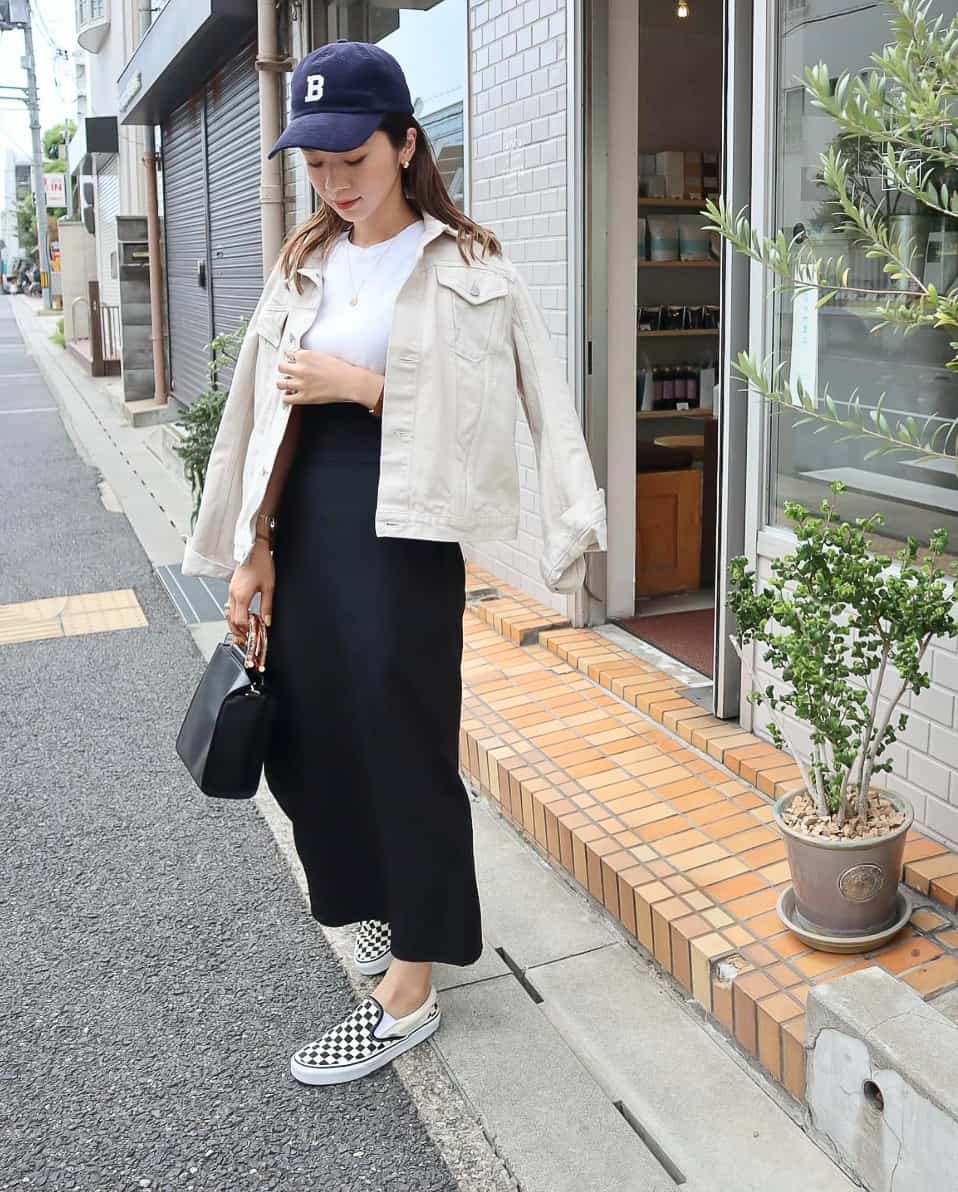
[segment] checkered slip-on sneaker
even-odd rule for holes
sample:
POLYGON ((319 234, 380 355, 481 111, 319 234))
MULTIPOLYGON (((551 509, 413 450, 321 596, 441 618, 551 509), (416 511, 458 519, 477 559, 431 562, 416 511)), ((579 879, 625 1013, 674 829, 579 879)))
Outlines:
POLYGON ((369 996, 360 1003, 348 1018, 330 1029, 319 1039, 306 1045, 291 1057, 290 1070, 294 1078, 303 1084, 320 1085, 344 1083, 370 1074, 429 1037, 438 1028, 441 1017, 434 986, 422 1007, 395 1021, 381 1036, 377 1031, 385 1010, 375 997, 369 996))
POLYGON ((354 944, 354 959, 357 969, 365 975, 379 975, 387 970, 392 960, 391 947, 391 931, 388 923, 375 920, 367 920, 359 924, 354 944))

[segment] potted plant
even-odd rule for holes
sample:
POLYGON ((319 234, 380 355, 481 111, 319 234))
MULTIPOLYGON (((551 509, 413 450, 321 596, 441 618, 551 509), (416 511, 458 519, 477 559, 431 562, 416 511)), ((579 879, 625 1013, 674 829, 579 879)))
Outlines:
MULTIPOLYGON (((802 775, 800 787, 777 801, 774 815, 785 840, 793 886, 778 901, 782 920, 815 947, 839 951, 866 950, 901 928, 911 914, 907 900, 898 890, 906 834, 914 815, 908 801, 876 785, 877 776, 894 772, 888 750, 909 721, 900 704, 908 691, 917 694, 930 684, 924 661, 930 640, 958 635, 951 586, 938 561, 948 542, 944 530, 934 533, 920 561, 918 540, 910 538, 893 565, 889 557, 873 552, 869 536, 884 522, 880 515, 842 523, 836 507, 825 499, 816 515, 795 502, 785 506, 798 540, 793 551, 771 563, 771 579, 759 589, 744 557, 732 560, 729 602, 737 621, 736 649, 753 642, 765 647, 765 663, 782 678, 748 697, 771 712, 770 735, 793 758, 802 775), (805 749, 797 747, 795 721, 804 729, 805 749)), ((837 481, 829 487, 838 495, 845 487, 837 481)))

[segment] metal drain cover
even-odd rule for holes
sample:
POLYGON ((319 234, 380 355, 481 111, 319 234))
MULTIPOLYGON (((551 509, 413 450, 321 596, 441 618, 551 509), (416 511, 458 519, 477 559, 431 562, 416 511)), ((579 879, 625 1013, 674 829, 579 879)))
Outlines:
POLYGON ((189 625, 223 620, 223 607, 227 600, 228 586, 227 581, 194 576, 183 576, 180 565, 155 565, 155 571, 184 622, 189 625))

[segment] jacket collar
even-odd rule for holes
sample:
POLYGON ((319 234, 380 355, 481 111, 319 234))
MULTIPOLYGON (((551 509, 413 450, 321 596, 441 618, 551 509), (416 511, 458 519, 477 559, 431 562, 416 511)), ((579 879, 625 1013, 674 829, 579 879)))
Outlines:
POLYGON ((436 218, 428 214, 423 216, 424 224, 424 231, 420 249, 420 256, 428 244, 439 238, 444 232, 454 236, 456 235, 455 229, 436 218))
MULTIPOLYGON (((427 246, 445 233, 456 236, 455 229, 429 214, 423 215, 424 229, 422 240, 417 258, 421 257, 427 246)), ((317 286, 321 283, 322 275, 319 250, 314 250, 307 259, 308 264, 302 266, 296 271, 308 278, 317 286)))

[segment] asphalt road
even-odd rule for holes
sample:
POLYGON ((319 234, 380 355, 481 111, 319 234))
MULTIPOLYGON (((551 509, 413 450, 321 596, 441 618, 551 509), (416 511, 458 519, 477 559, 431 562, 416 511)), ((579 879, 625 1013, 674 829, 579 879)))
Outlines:
POLYGON ((347 1012, 355 1002, 343 972, 308 910, 265 824, 250 802, 220 803, 198 793, 174 750, 175 733, 205 665, 123 515, 108 511, 99 498, 97 472, 79 458, 43 381, 22 344, 9 306, 17 297, 0 299, 0 604, 50 596, 134 588, 149 627, 0 647, 0 1189, 111 1192, 126 1189, 308 1192, 453 1192, 456 1186, 397 1076, 388 1068, 358 1083, 323 1089, 301 1088, 288 1073, 289 1054, 347 1012))

